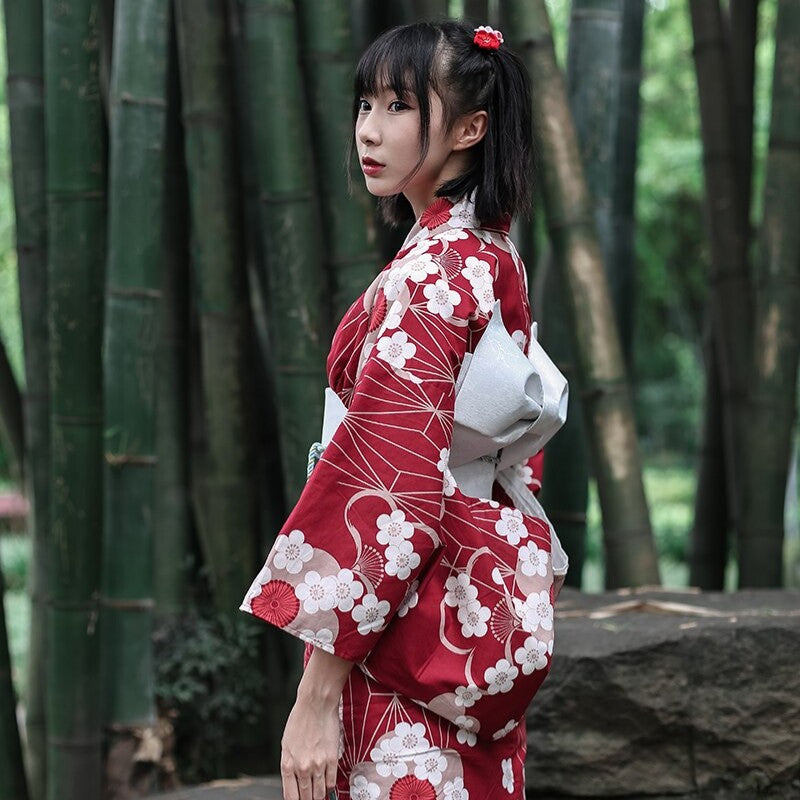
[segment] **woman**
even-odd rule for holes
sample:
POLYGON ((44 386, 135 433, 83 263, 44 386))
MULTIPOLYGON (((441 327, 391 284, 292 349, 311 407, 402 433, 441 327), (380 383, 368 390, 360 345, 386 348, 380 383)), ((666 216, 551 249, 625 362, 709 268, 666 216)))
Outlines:
POLYGON ((399 252, 346 312, 334 335, 326 366, 332 396, 342 409, 338 425, 240 608, 306 641, 305 670, 282 739, 281 773, 286 800, 318 800, 335 787, 337 798, 479 800, 524 796, 525 708, 518 700, 542 681, 552 658, 552 608, 566 569, 566 559, 545 519, 515 507, 504 486, 524 503, 538 487, 540 457, 531 453, 503 470, 506 482, 499 484, 500 452, 456 465, 451 456, 458 375, 502 304, 502 325, 522 354, 530 349, 531 317, 524 266, 508 236, 512 216, 528 207, 531 134, 529 81, 521 61, 503 46, 501 32, 449 22, 404 25, 383 33, 361 57, 355 78, 354 141, 367 185, 388 222, 399 224, 409 213, 416 220, 399 252), (498 716, 479 717, 478 710, 491 707, 498 716), (396 671, 389 685, 379 679, 396 671))

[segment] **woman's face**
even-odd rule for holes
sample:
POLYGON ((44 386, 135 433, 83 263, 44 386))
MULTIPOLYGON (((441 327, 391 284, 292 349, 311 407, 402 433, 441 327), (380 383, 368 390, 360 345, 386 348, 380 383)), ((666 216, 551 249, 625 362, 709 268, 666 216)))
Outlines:
POLYGON ((435 92, 431 92, 430 146, 422 167, 401 190, 401 183, 417 164, 420 154, 420 113, 413 95, 404 102, 390 89, 385 89, 376 95, 366 95, 361 98, 359 112, 355 128, 356 146, 368 191, 377 196, 387 196, 403 192, 418 216, 434 198, 434 189, 449 177, 451 157, 455 154, 450 139, 443 131, 443 110, 440 98, 435 92), (371 169, 364 162, 365 157, 373 160, 383 166, 371 169))

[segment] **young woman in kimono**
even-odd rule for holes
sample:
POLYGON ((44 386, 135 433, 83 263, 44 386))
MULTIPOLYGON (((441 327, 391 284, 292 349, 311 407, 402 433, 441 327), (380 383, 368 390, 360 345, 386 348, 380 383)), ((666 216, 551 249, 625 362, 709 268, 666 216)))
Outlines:
MULTIPOLYGON (((458 372, 485 332, 498 300, 502 302, 502 322, 522 355, 528 351, 532 324, 525 269, 508 235, 511 217, 528 206, 531 135, 529 79, 520 60, 503 46, 501 32, 450 21, 399 26, 382 34, 361 57, 355 77, 354 140, 366 183, 388 221, 398 225, 405 209, 416 219, 400 251, 348 309, 335 332, 326 365, 330 390, 344 414, 240 607, 306 642, 303 675, 282 738, 281 772, 286 800, 320 800, 326 796, 359 800, 494 800, 524 797, 525 707, 513 690, 527 680, 541 682, 552 658, 553 603, 566 570, 565 557, 545 521, 516 507, 494 476, 495 458, 482 489, 466 491, 470 465, 465 465, 463 487, 450 457, 458 372), (476 713, 482 700, 499 708, 497 722, 479 724, 476 713), (391 687, 377 678, 392 673, 391 687)), ((539 489, 540 453, 503 470, 518 499, 539 489)))

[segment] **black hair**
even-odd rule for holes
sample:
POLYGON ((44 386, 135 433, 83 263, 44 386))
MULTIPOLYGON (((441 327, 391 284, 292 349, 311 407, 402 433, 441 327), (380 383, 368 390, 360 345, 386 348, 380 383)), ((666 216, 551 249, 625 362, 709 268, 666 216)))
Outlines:
MULTIPOLYGON (((461 115, 480 109, 487 111, 488 122, 485 136, 470 149, 473 155, 470 165, 462 174, 443 183, 435 192, 436 196, 462 199, 475 190, 475 215, 483 222, 495 221, 507 214, 527 213, 531 206, 532 158, 531 81, 522 60, 503 43, 498 49, 481 48, 473 42, 474 31, 462 22, 445 20, 401 25, 383 32, 363 53, 356 68, 354 83, 353 129, 357 121, 361 98, 389 88, 401 99, 415 96, 420 114, 420 160, 406 179, 410 179, 421 167, 429 148, 431 113, 429 91, 434 90, 442 100, 445 128, 448 133, 461 115)), ((413 216, 410 204, 401 193, 378 199, 378 208, 385 221, 396 228, 413 216)), ((351 135, 347 156, 348 183, 355 144, 351 135)))

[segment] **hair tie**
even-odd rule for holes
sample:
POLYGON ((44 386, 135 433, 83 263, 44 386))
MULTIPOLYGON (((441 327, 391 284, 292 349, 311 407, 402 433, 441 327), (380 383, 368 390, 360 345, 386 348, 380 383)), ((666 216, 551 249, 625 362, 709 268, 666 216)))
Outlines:
POLYGON ((480 26, 474 29, 475 35, 473 39, 473 43, 484 49, 496 50, 504 40, 501 32, 489 26, 480 26))

